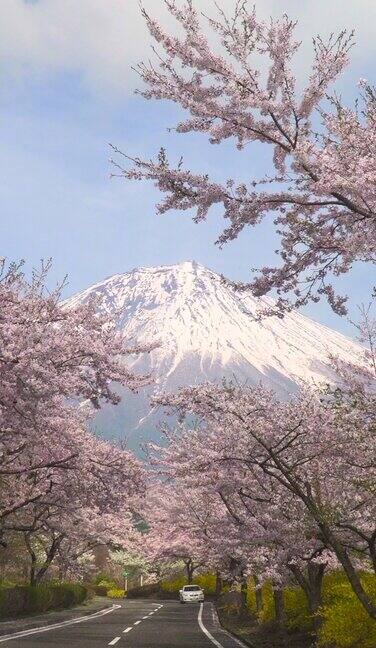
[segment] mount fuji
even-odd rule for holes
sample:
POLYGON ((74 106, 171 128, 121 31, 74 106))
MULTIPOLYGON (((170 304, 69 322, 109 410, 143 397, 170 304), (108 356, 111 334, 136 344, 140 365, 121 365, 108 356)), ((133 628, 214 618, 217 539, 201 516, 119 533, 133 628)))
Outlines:
POLYGON ((93 295, 100 298, 100 311, 114 318, 127 341, 142 343, 154 341, 160 345, 149 354, 134 360, 132 368, 140 372, 151 372, 154 378, 154 385, 138 394, 122 393, 122 403, 116 407, 104 407, 95 420, 94 427, 97 432, 108 437, 126 437, 130 447, 136 448, 141 441, 158 438, 158 420, 162 418, 161 412, 151 410, 150 397, 154 391, 175 390, 180 386, 207 381, 221 381, 223 377, 253 384, 261 382, 285 398, 296 390, 301 382, 333 383, 335 378, 328 361, 329 354, 337 356, 346 361, 361 363, 362 348, 347 337, 296 312, 289 313, 282 319, 274 317, 259 321, 255 319, 256 312, 272 303, 269 298, 256 298, 246 292, 239 293, 223 282, 219 275, 195 262, 185 262, 177 265, 154 267, 142 267, 123 274, 117 274, 74 296, 65 303, 68 307, 87 302, 93 295))

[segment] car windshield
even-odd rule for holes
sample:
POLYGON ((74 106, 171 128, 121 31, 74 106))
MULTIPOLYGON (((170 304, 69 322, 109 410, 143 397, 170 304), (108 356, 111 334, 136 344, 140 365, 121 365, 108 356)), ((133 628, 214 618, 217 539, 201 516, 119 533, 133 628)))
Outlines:
POLYGON ((201 588, 198 586, 185 586, 184 589, 184 591, 199 591, 201 588))

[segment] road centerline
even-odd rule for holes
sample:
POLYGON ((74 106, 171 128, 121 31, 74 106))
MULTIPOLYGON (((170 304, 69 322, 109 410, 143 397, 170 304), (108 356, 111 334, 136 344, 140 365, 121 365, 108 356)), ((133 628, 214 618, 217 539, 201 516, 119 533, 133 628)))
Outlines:
POLYGON ((131 631, 132 630, 132 626, 131 626, 127 627, 127 628, 123 630, 123 633, 127 633, 131 631))
POLYGON ((115 637, 112 641, 110 641, 108 645, 111 646, 115 645, 121 638, 120 635, 119 637, 115 637))
POLYGON ((51 631, 51 630, 62 629, 83 622, 88 622, 99 617, 104 616, 121 608, 121 605, 114 604, 111 608, 106 608, 90 615, 87 615, 68 620, 62 622, 21 631, 5 635, 0 636, 0 643, 22 638, 33 635, 51 631))

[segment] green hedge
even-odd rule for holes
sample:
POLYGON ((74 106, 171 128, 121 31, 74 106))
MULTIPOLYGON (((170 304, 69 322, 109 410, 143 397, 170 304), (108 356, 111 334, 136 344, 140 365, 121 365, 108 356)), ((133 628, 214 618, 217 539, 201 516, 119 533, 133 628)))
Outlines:
POLYGON ((50 610, 67 608, 81 603, 87 599, 90 594, 89 588, 81 584, 68 583, 54 584, 49 583, 36 586, 26 585, 11 587, 0 587, 0 619, 12 618, 45 612, 50 610))

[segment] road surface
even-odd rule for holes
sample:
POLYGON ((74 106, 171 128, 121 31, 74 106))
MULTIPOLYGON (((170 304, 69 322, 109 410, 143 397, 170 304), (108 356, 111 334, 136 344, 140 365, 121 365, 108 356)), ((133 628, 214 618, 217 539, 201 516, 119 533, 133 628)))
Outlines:
POLYGON ((17 636, 0 635, 0 643, 11 648, 104 648, 111 646, 130 648, 203 648, 238 648, 244 644, 235 639, 222 630, 216 620, 213 606, 209 601, 202 604, 192 603, 183 605, 178 602, 170 601, 130 600, 121 602, 121 606, 113 610, 94 614, 89 617, 58 623, 48 629, 44 627, 19 632, 17 636))

